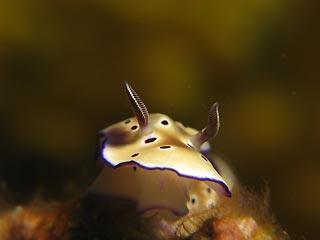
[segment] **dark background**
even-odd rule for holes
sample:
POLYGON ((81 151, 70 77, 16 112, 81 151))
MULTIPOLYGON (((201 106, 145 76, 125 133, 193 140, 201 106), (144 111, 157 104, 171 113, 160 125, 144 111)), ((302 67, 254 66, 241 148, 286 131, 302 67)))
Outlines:
POLYGON ((166 113, 174 119, 199 129, 205 125, 209 107, 215 101, 219 101, 221 108, 221 131, 213 143, 213 150, 233 166, 242 182, 259 189, 268 181, 271 191, 271 203, 278 220, 294 239, 317 239, 320 215, 320 172, 319 167, 320 117, 319 64, 320 46, 319 9, 316 1, 261 0, 227 1, 165 1, 161 0, 79 1, 34 0, 10 1, 0 0, 0 186, 2 197, 13 204, 26 203, 38 194, 48 199, 69 199, 78 195, 85 190, 96 175, 95 162, 96 135, 99 130, 132 115, 124 90, 124 81, 128 81, 140 95, 151 112, 166 113))

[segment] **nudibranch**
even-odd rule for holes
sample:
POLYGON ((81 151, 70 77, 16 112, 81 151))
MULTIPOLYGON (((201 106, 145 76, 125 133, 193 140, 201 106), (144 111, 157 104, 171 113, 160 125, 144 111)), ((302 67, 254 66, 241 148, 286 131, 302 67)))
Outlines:
POLYGON ((133 109, 135 116, 110 126, 99 132, 99 156, 105 163, 104 168, 92 185, 88 192, 112 198, 128 199, 136 201, 138 210, 145 211, 159 208, 169 210, 176 215, 183 215, 193 210, 192 203, 192 189, 200 183, 201 189, 205 186, 225 196, 231 197, 231 188, 222 177, 207 154, 210 139, 215 137, 219 129, 219 120, 218 103, 214 103, 211 107, 208 122, 205 128, 200 131, 193 129, 173 120, 166 115, 157 113, 149 113, 144 103, 127 82, 125 88, 133 109))
POLYGON ((216 192, 210 187, 208 185, 201 181, 197 181, 189 187, 188 191, 189 195, 189 199, 187 202, 187 207, 189 211, 191 214, 207 210, 212 208, 216 205, 218 201, 218 197, 216 192))

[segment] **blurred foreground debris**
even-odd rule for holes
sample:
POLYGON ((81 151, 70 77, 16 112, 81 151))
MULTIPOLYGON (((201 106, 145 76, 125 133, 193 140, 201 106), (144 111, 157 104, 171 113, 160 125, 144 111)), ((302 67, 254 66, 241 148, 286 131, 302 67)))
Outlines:
POLYGON ((34 201, 26 206, 17 206, 10 210, 2 211, 0 218, 0 240, 59 240, 124 239, 178 239, 227 240, 231 239, 236 240, 285 240, 290 238, 276 222, 269 209, 267 191, 262 194, 253 193, 244 189, 236 191, 234 197, 218 208, 214 208, 198 213, 188 214, 175 220, 165 220, 156 215, 149 217, 142 217, 135 209, 135 204, 129 201, 119 201, 90 198, 86 197, 71 203, 46 202, 34 201))
POLYGON ((4 212, 0 217, 0 239, 3 240, 55 240, 53 239, 65 240, 69 239, 68 229, 70 226, 70 218, 72 210, 72 205, 68 204, 55 202, 45 203, 36 201, 27 206, 17 206, 11 210, 4 212))

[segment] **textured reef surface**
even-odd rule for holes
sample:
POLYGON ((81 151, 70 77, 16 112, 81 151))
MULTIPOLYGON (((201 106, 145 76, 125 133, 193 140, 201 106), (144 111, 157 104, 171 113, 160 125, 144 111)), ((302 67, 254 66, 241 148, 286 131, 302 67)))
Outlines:
POLYGON ((149 216, 142 216, 136 209, 136 204, 131 201, 108 200, 90 197, 85 197, 73 202, 50 202, 34 201, 26 206, 17 206, 1 213, 0 218, 0 239, 7 240, 54 240, 58 239, 65 240, 114 239, 194 239, 227 240, 231 239, 238 240, 268 240, 274 239, 285 240, 290 238, 276 221, 269 208, 268 192, 267 188, 258 193, 254 192, 242 187, 243 188, 235 188, 233 197, 217 207, 185 215, 173 220, 168 220, 156 214, 149 216))

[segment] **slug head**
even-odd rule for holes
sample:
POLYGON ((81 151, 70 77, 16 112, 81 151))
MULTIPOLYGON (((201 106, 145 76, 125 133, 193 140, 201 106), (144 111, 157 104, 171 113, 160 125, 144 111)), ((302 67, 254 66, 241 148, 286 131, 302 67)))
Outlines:
POLYGON ((231 191, 227 184, 203 152, 208 145, 207 141, 218 133, 219 125, 218 103, 214 104, 211 109, 207 126, 200 132, 175 121, 166 115, 157 113, 149 114, 144 104, 135 91, 126 82, 126 90, 136 116, 110 126, 100 132, 100 156, 107 164, 106 168, 108 173, 102 174, 94 187, 98 192, 105 191, 107 195, 114 195, 136 199, 143 210, 159 206, 165 206, 176 212, 183 213, 186 209, 186 201, 190 199, 188 188, 196 181, 203 181, 218 192, 226 196, 231 196, 231 191), (173 199, 180 199, 175 204, 173 199), (112 181, 106 179, 114 177, 112 181))

